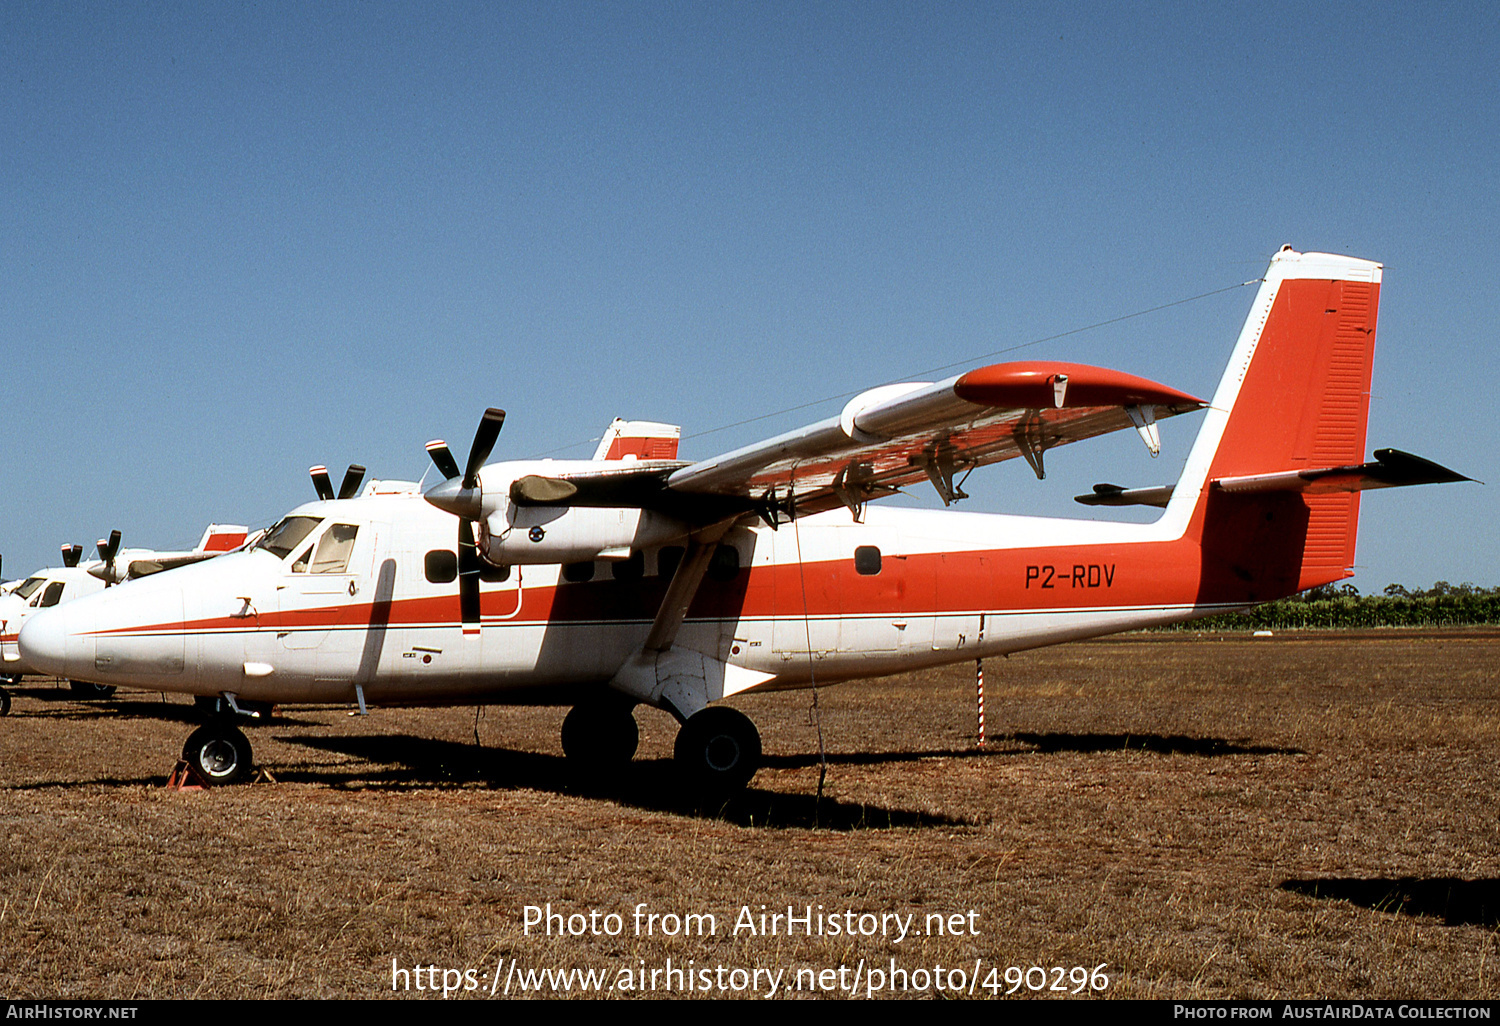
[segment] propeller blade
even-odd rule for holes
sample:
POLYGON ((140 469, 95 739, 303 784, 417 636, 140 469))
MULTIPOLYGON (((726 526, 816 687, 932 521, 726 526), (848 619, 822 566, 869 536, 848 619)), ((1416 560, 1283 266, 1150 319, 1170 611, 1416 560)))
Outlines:
POLYGON ((458 573, 461 623, 467 633, 471 626, 477 630, 481 621, 479 585, 483 564, 477 549, 471 520, 482 513, 478 474, 494 447, 504 423, 505 411, 489 407, 481 419, 460 481, 460 469, 446 443, 441 440, 430 441, 425 448, 445 481, 424 491, 427 501, 458 516, 458 573))
POLYGON ((81 545, 75 543, 71 545, 65 543, 61 547, 62 558, 65 567, 76 567, 80 559, 83 549, 81 545))
POLYGON ((506 415, 504 411, 496 408, 488 408, 483 416, 477 430, 469 455, 465 470, 463 483, 465 488, 473 488, 477 486, 477 474, 489 457, 503 425, 506 415))
POLYGON ((363 465, 351 464, 347 470, 337 496, 340 500, 354 498, 367 470, 363 465))
POLYGON ((309 472, 317 495, 320 500, 331 500, 335 497, 328 472, 325 466, 320 465, 309 468, 309 472))
POLYGON ((480 606, 479 583, 482 568, 470 521, 462 516, 459 520, 458 537, 459 589, 461 622, 465 625, 472 624, 478 625, 480 621, 480 606))
POLYGON ((427 443, 426 449, 439 472, 447 479, 457 478, 460 474, 460 470, 445 441, 439 440, 434 440, 427 443))
POLYGON ((111 532, 108 540, 98 540, 96 544, 100 557, 104 562, 101 575, 107 588, 118 581, 115 569, 115 558, 119 549, 121 538, 121 532, 117 529, 111 532))

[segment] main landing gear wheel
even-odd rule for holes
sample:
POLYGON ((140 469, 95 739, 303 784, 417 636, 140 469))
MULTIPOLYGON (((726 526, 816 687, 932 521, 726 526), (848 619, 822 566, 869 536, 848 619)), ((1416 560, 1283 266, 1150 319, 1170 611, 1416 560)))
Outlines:
POLYGON ((112 697, 116 691, 116 687, 112 685, 102 685, 84 681, 70 680, 70 688, 75 697, 82 699, 106 699, 112 697))
POLYGON ((561 741, 565 755, 569 762, 585 770, 616 770, 628 764, 635 754, 639 739, 638 727, 630 708, 622 703, 603 701, 578 703, 567 715, 561 728, 561 741))
POLYGON ((762 751, 760 735, 753 722, 738 710, 725 706, 705 708, 687 719, 679 731, 674 748, 675 761, 690 788, 703 797, 717 798, 730 797, 747 786, 759 767, 762 751))
POLYGON ((0 716, 8 715, 11 707, 11 695, 2 687, 0 687, 0 716))
POLYGON ((213 785, 236 783, 246 778, 252 770, 252 750, 247 738, 239 729, 227 723, 213 722, 200 727, 189 736, 182 751, 182 758, 186 760, 213 785))

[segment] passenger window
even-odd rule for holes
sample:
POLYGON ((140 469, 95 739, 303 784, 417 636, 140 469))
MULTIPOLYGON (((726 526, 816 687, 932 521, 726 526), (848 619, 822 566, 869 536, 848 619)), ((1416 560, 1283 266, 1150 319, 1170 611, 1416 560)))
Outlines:
POLYGON ((42 595, 40 601, 40 608, 46 608, 56 605, 60 600, 65 587, 65 582, 53 582, 47 586, 42 595))
POLYGON ((565 564, 562 568, 562 576, 564 580, 574 583, 580 583, 593 580, 595 569, 593 561, 585 561, 565 564))
POLYGON ((481 558, 480 563, 480 580, 489 583, 497 583, 507 581, 511 575, 511 569, 510 565, 496 566, 481 558))
POLYGON ((616 580, 625 581, 634 581, 639 580, 643 577, 644 569, 644 557, 642 552, 635 549, 627 559, 618 561, 612 561, 610 565, 612 577, 616 580))
POLYGON ((720 544, 716 548, 711 558, 707 572, 708 577, 719 582, 728 582, 734 580, 738 575, 741 567, 738 549, 731 545, 720 544))
POLYGON ((855 549, 854 556, 854 561, 856 572, 861 575, 877 575, 881 572, 882 564, 882 557, 880 549, 875 546, 860 546, 855 549))
POLYGON ((684 554, 684 548, 680 546, 666 546, 659 551, 657 562, 659 576, 668 579, 675 575, 676 570, 684 554))
POLYGON ((457 556, 453 551, 440 549, 427 552, 424 561, 424 569, 426 578, 430 583, 439 584, 451 583, 457 577, 457 556))
POLYGON ((314 574, 340 574, 346 571, 356 538, 358 527, 351 525, 334 523, 323 535, 317 546, 317 550, 312 562, 310 572, 314 574))

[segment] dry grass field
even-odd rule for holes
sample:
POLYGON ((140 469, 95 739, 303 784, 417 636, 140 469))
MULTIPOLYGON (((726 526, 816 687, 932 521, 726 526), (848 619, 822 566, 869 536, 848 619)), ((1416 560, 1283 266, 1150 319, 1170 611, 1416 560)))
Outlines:
POLYGON ((1006 989, 1005 967, 1094 967, 1107 962, 1105 995, 1139 998, 1494 998, 1500 995, 1500 688, 1500 631, 1249 637, 1133 636, 1024 654, 986 664, 989 746, 974 747, 973 666, 821 690, 818 711, 829 758, 822 801, 811 693, 752 696, 736 702, 761 725, 768 761, 748 795, 723 809, 684 808, 671 797, 671 721, 641 709, 642 748, 631 771, 614 780, 580 784, 565 770, 557 737, 563 709, 378 710, 362 719, 336 708, 297 712, 248 732, 271 781, 208 792, 170 792, 162 786, 194 719, 186 699, 139 693, 87 704, 46 683, 22 687, 0 733, 0 992, 11 998, 390 997, 393 968, 438 967, 408 978, 403 996, 424 997, 472 969, 476 997, 544 968, 592 967, 618 985, 622 970, 657 972, 655 996, 705 978, 660 975, 667 968, 782 971, 780 997, 802 979, 869 988, 872 968, 908 970, 909 997, 938 965, 1006 989), (733 929, 741 907, 914 915, 909 936, 766 936, 733 929), (550 904, 555 912, 622 916, 617 936, 547 936, 524 929, 524 906, 550 904), (715 936, 638 935, 632 913, 641 902, 649 914, 714 914, 715 936), (962 913, 959 935, 921 935, 928 915, 962 913))

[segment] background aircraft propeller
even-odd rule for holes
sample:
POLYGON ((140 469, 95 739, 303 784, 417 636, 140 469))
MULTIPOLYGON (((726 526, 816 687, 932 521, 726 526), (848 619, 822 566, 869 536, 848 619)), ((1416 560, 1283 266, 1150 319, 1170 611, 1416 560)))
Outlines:
POLYGON ((62 544, 61 550, 64 567, 73 567, 77 566, 83 551, 82 545, 75 543, 73 544, 62 544))
POLYGON ((326 467, 321 465, 312 467, 309 471, 316 492, 320 500, 346 499, 354 498, 367 469, 362 465, 352 463, 347 469, 339 490, 336 495, 332 488, 330 478, 326 467))
POLYGON ((104 580, 106 588, 118 582, 115 570, 115 559, 120 547, 121 532, 117 529, 112 531, 107 541, 103 539, 96 541, 96 547, 100 557, 104 564, 101 572, 97 574, 104 580))
POLYGON ((424 497, 440 508, 455 514, 459 519, 457 548, 461 621, 464 625, 478 624, 480 620, 479 584, 482 564, 475 540, 472 522, 481 512, 482 491, 479 486, 479 471, 488 459, 504 423, 505 411, 490 407, 484 414, 478 427, 461 478, 458 464, 444 441, 435 440, 428 443, 426 449, 434 464, 445 480, 424 493, 424 497))

